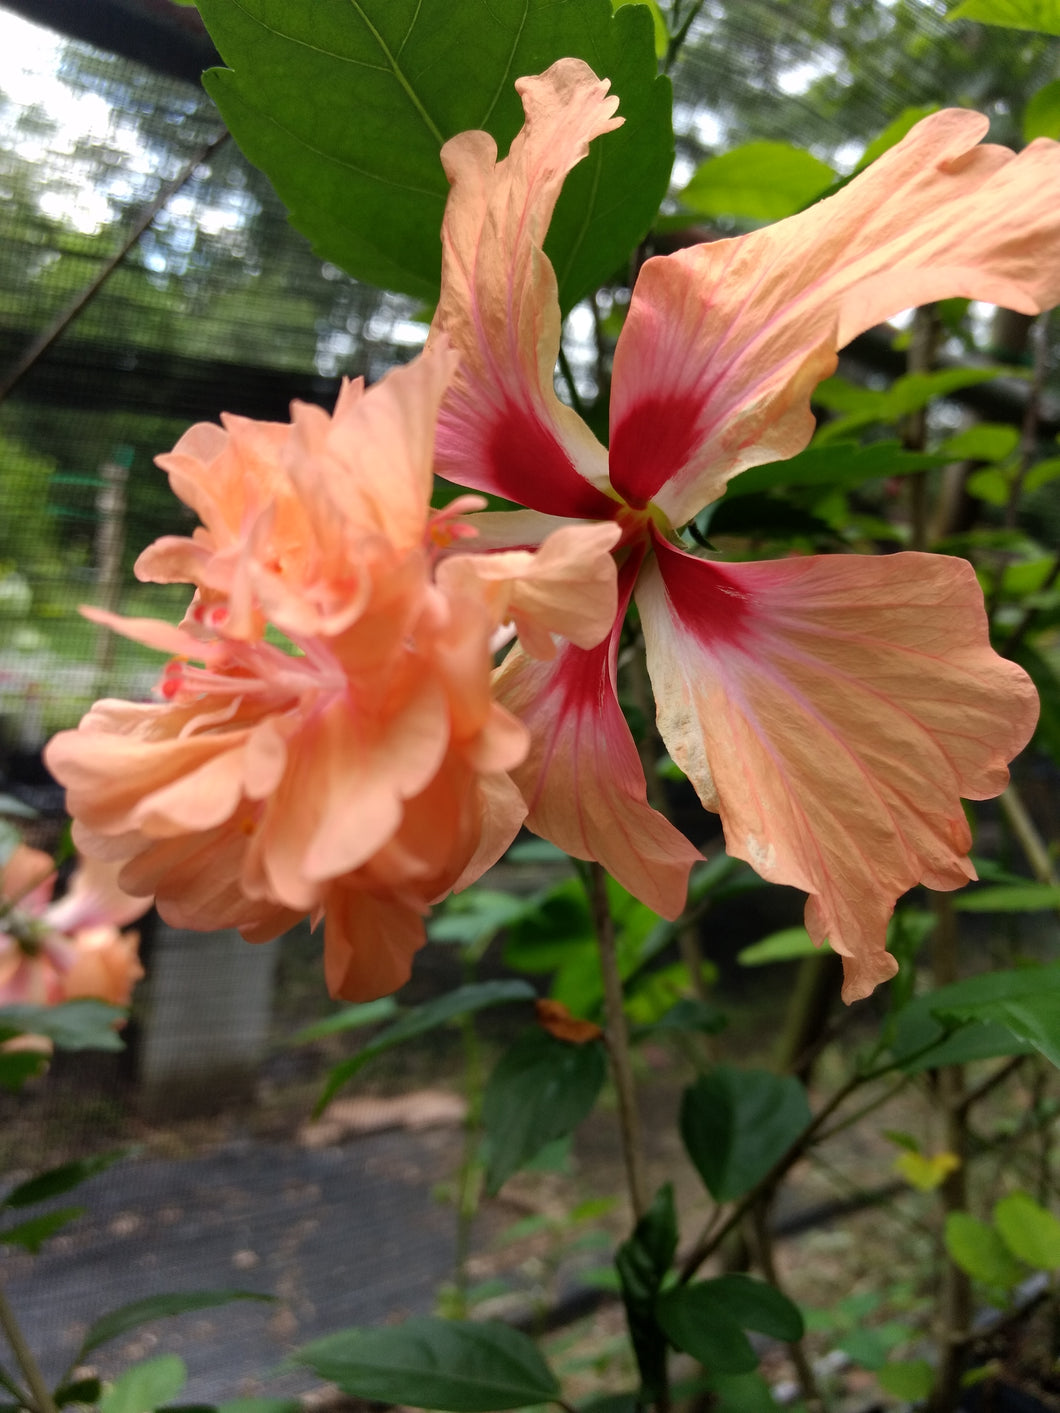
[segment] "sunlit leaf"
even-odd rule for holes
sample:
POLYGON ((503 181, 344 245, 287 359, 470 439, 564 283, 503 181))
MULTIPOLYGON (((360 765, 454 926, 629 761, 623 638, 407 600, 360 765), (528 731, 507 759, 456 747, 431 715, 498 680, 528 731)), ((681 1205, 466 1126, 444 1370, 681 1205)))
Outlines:
POLYGON ((667 52, 669 44, 669 34, 666 22, 657 0, 612 0, 612 8, 616 11, 628 4, 645 4, 652 16, 656 56, 660 59, 664 58, 667 52))
POLYGON ((186 1382, 187 1372, 183 1362, 177 1355, 167 1354, 132 1366, 120 1374, 113 1384, 106 1388, 100 1401, 100 1413, 151 1413, 177 1396, 186 1382))
POLYGON ((944 1233, 945 1245, 952 1260, 967 1274, 991 1288, 1009 1291, 1023 1278, 1024 1270, 1011 1254, 994 1227, 968 1213, 956 1212, 947 1216, 944 1233))
POLYGON ((1003 1198, 995 1205, 993 1214, 995 1226, 1005 1244, 1015 1257, 1034 1268, 1048 1271, 1060 1269, 1060 1220, 1025 1192, 1017 1191, 1003 1198))
POLYGON ((781 142, 761 141, 744 144, 703 162, 679 196, 679 200, 698 215, 713 217, 725 215, 764 221, 776 220, 794 214, 823 194, 835 181, 835 173, 827 164, 806 151, 781 142))
POLYGON ((927 1360, 890 1361, 876 1371, 876 1377, 882 1389, 905 1402, 919 1404, 928 1398, 934 1385, 935 1369, 927 1360))
POLYGON ((652 223, 667 185, 673 156, 669 81, 658 76, 652 15, 644 4, 630 4, 613 15, 610 0, 584 0, 560 6, 548 0, 496 0, 487 7, 455 7, 445 0, 286 0, 279 12, 271 0, 200 0, 199 10, 228 68, 209 71, 204 82, 245 154, 269 176, 298 226, 321 255, 365 282, 429 299, 437 298, 440 267, 439 231, 448 188, 438 155, 445 140, 464 130, 486 128, 504 153, 523 122, 514 79, 541 72, 563 55, 583 58, 611 80, 626 121, 621 129, 594 143, 590 155, 567 179, 546 243, 566 310, 620 267, 652 223))
POLYGON ((965 0, 946 15, 949 20, 965 19, 985 24, 1031 31, 1060 37, 1060 0, 965 0))

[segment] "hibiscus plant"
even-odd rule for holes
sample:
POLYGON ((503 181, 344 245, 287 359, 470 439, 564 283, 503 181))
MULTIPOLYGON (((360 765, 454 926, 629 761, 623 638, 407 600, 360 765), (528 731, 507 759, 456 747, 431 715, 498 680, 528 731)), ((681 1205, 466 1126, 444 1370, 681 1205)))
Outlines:
MULTIPOLYGON (((205 80, 236 140, 269 177, 319 254, 357 277, 431 304, 424 349, 373 386, 345 381, 333 411, 297 403, 283 425, 229 415, 191 428, 158 464, 199 522, 192 535, 160 538, 136 562, 141 579, 190 587, 180 625, 89 610, 91 618, 168 656, 151 702, 103 701, 47 746, 47 765, 66 789, 77 847, 127 898, 72 962, 68 939, 88 884, 50 904, 24 850, 5 863, 6 1002, 128 1001, 136 954, 116 930, 153 899, 168 922, 268 941, 307 915, 321 929, 326 987, 349 1006, 325 1024, 332 1035, 381 1015, 362 1008, 400 989, 431 932, 465 948, 463 987, 398 1017, 331 1073, 322 1106, 377 1053, 414 1035, 502 1004, 527 1019, 472 1103, 460 1218, 587 1117, 611 1072, 627 1179, 629 1224, 613 1261, 636 1378, 599 1408, 670 1407, 675 1352, 689 1384, 732 1410, 761 1406, 760 1334, 786 1345, 804 1406, 823 1407, 821 1374, 803 1347, 805 1317, 778 1277, 771 1223, 778 1192, 794 1165, 895 1090, 930 1073, 944 1130, 936 1153, 899 1134, 901 1179, 937 1197, 951 1260, 936 1312, 942 1333, 932 1360, 879 1360, 883 1388, 951 1408, 973 1339, 968 1283, 1004 1266, 1003 1293, 1038 1259, 1017 1218, 1055 1241, 1055 1218, 1029 1196, 1003 1198, 997 1231, 969 1214, 969 1113, 1022 1065, 1060 1064, 1056 963, 961 978, 955 925, 962 911, 1056 906, 1055 867, 1007 768, 1029 742, 1047 756, 1058 738, 1051 647, 1060 559, 1030 542, 964 535, 946 500, 960 462, 961 492, 1013 533, 1023 490, 1051 479, 1039 436, 1044 369, 1021 390, 1022 431, 1015 441, 931 422, 930 404, 996 373, 940 360, 944 327, 980 301, 1035 319, 1060 301, 1060 143, 1039 135, 1017 153, 986 141, 988 119, 959 106, 897 121, 850 172, 794 153, 791 189, 727 208, 707 164, 682 191, 668 195, 674 146, 668 76, 701 6, 517 0, 200 0, 199 10, 226 64, 205 80), (723 1063, 702 918, 727 897, 767 882, 805 894, 804 921, 743 952, 745 966, 801 958, 802 975, 774 1069, 723 1063), (650 1183, 638 1109, 634 1046, 680 1036, 697 1071, 681 1097, 680 1140, 711 1202, 700 1233, 682 1230, 671 1183, 650 1183), (878 1027, 832 1090, 810 1081, 833 1031, 830 957, 842 960, 842 1000, 861 1003, 886 982, 878 1027), (914 308, 906 374, 885 391, 836 375, 844 349, 914 308), (527 828, 568 870, 528 899, 477 883, 527 828), (997 798, 1021 857, 968 895, 975 816, 962 802, 997 798), (547 997, 525 979, 479 982, 472 966, 501 932, 511 970, 551 980, 547 997), (916 953, 931 938, 935 988, 916 986, 916 953), (731 217, 726 235, 702 225, 711 207, 731 217)), ((532 1338, 498 1321, 475 1320, 462 1276, 445 1317, 333 1333, 291 1356, 356 1397, 464 1413, 570 1402, 532 1338)), ((26 1383, 4 1382, 32 1413, 75 1401, 132 1409, 111 1391, 49 1392, 13 1335, 26 1383)), ((1017 0, 976 0, 978 19, 1034 25, 1017 0)), ((181 1370, 156 1359, 147 1403, 174 1398, 181 1370)), ((186 1307, 122 1313, 115 1328, 186 1307)), ((10 1010, 9 1038, 34 1019, 10 1010)))

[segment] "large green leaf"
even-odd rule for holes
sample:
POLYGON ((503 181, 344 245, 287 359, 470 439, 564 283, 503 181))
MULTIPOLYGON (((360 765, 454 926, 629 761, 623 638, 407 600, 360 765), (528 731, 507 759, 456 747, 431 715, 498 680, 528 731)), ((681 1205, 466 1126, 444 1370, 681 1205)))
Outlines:
POLYGON ((354 1397, 462 1413, 490 1413, 550 1401, 560 1394, 557 1381, 528 1335, 496 1322, 449 1321, 435 1318, 415 1318, 393 1327, 348 1330, 320 1339, 296 1351, 291 1357, 354 1397))
POLYGON ((795 1077, 777 1075, 768 1071, 719 1066, 684 1091, 680 1118, 681 1132, 687 1151, 712 1196, 719 1202, 740 1198, 765 1176, 810 1122, 810 1110, 804 1087, 795 1077))
POLYGON ((124 1019, 126 1010, 95 999, 79 999, 52 1006, 16 1005, 0 1007, 0 1040, 24 1034, 43 1035, 52 1040, 57 1048, 75 1050, 94 1049, 112 1051, 123 1050, 124 1043, 114 1028, 114 1022, 124 1019))
POLYGON ((757 1367, 758 1358, 743 1331, 751 1329, 788 1342, 800 1339, 805 1329, 799 1308, 775 1287, 745 1275, 733 1274, 686 1286, 675 1287, 660 1296, 655 1309, 660 1323, 673 1345, 693 1355, 712 1372, 728 1374, 748 1373, 757 1367))
POLYGON ((165 1294, 149 1297, 127 1304, 99 1318, 86 1333, 75 1362, 80 1363, 89 1352, 131 1330, 152 1321, 242 1300, 271 1301, 273 1297, 255 1292, 240 1290, 216 1290, 165 1294))
POLYGON ((606 1060, 602 1043, 596 1039, 584 1044, 570 1044, 538 1029, 521 1036, 502 1057, 490 1077, 484 1094, 482 1116, 489 1152, 486 1168, 487 1192, 495 1194, 504 1182, 551 1142, 571 1132, 590 1113, 606 1076, 606 1060))
POLYGON ((766 221, 776 220, 797 212, 827 191, 835 181, 835 174, 829 166, 808 152, 783 142, 759 141, 744 144, 703 162, 678 197, 684 205, 698 214, 710 217, 733 216, 766 221))
POLYGON ((1056 140, 1060 135, 1060 80, 1054 80, 1039 89, 1028 99, 1023 118, 1023 137, 1025 142, 1029 142, 1038 137, 1044 136, 1056 140))
POLYGON ((898 441, 888 440, 862 445, 853 441, 821 445, 817 441, 798 455, 787 460, 750 468, 732 479, 726 490, 725 501, 772 490, 816 486, 829 489, 847 489, 872 479, 910 474, 945 464, 946 457, 906 451, 898 441))
POLYGON ((987 973, 954 983, 931 993, 928 998, 932 1012, 942 1020, 994 1022, 1005 1026, 1020 1040, 1029 1042, 1055 1065, 1060 1066, 1060 965, 1054 964, 987 973))
POLYGON ((187 1372, 183 1362, 177 1355, 167 1354, 135 1365, 124 1371, 104 1393, 100 1401, 100 1413, 149 1413, 169 1402, 178 1394, 186 1382, 187 1372))
POLYGON ((1060 0, 965 0, 949 13, 947 18, 951 20, 964 19, 997 26, 1033 31, 1050 35, 1060 36, 1060 0))
POLYGON ((670 1270, 678 1244, 678 1233, 672 1185, 668 1183, 659 1190, 646 1214, 639 1219, 631 1236, 619 1246, 615 1258, 630 1334, 645 1395, 651 1401, 665 1385, 666 1365, 666 1339, 657 1319, 656 1302, 664 1279, 670 1270))
POLYGON ((1000 913, 1049 911, 1060 909, 1060 887, 1027 882, 1021 885, 995 886, 975 889, 955 895, 952 905, 956 911, 1000 913))
POLYGON ((268 176, 318 253, 363 281, 431 300, 437 296, 440 267, 439 231, 448 188, 438 155, 444 141, 465 129, 485 128, 505 153, 523 120, 513 81, 542 71, 562 56, 580 57, 612 82, 626 126, 602 139, 568 179, 547 240, 565 311, 621 266, 651 224, 667 186, 673 154, 669 82, 657 75, 652 16, 646 5, 627 5, 613 15, 610 0, 494 0, 488 5, 456 6, 449 0, 200 0, 200 12, 227 65, 206 74, 206 86, 243 150, 268 176))

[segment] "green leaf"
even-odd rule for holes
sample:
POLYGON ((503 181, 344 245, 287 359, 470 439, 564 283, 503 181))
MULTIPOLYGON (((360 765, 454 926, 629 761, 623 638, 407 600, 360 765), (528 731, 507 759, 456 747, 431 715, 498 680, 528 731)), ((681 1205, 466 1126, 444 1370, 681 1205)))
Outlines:
POLYGON ((28 1079, 40 1073, 49 1063, 49 1055, 39 1051, 21 1050, 0 1053, 0 1087, 12 1093, 18 1092, 28 1079))
POLYGON ((783 961, 788 961, 812 955, 820 949, 813 943, 804 927, 798 926, 778 931, 743 949, 737 955, 737 960, 741 965, 753 967, 783 961))
POLYGON ((125 1009, 94 999, 79 999, 52 1006, 18 1005, 0 1007, 0 1040, 24 1034, 43 1035, 51 1039, 57 1048, 75 1051, 90 1049, 109 1051, 124 1050, 124 1043, 113 1025, 126 1017, 125 1009))
POLYGON ((986 24, 1036 32, 1060 37, 1060 0, 965 0, 947 14, 947 20, 964 19, 986 24))
POLYGON ((145 1298, 125 1305, 99 1318, 87 1331, 74 1363, 82 1362, 89 1352, 131 1330, 152 1321, 242 1300, 272 1302, 274 1297, 256 1292, 241 1290, 206 1291, 162 1294, 145 1298))
POLYGON ((331 1035, 376 1024, 389 1019, 398 1012, 398 1006, 393 996, 386 996, 370 1002, 347 1006, 321 1020, 299 1030, 286 1043, 290 1045, 306 1044, 331 1035))
POLYGON ((954 460, 976 460, 988 462, 1001 462, 1013 455, 1018 449, 1021 435, 1019 429, 1008 425, 983 422, 969 427, 946 439, 936 450, 938 455, 945 456, 954 460))
POLYGON ((63 1407, 72 1404, 98 1405, 101 1393, 101 1381, 95 1377, 86 1377, 63 1385, 56 1389, 53 1397, 57 1407, 63 1407))
POLYGON ((711 1413, 776 1413, 777 1404, 767 1380, 758 1372, 740 1375, 711 1374, 709 1382, 712 1393, 711 1413))
POLYGON ((1060 79, 1053 79, 1053 83, 1048 83, 1031 95, 1023 112, 1023 142, 1032 144, 1036 137, 1060 137, 1060 79))
POLYGON ((37 1254, 44 1242, 59 1230, 82 1215, 85 1209, 81 1207, 67 1207, 29 1220, 12 1227, 0 1231, 0 1243, 20 1246, 33 1254, 37 1254))
POLYGON ((954 1212, 947 1217, 944 1232, 945 1246, 952 1260, 968 1275, 993 1289, 1010 1290, 1022 1279, 1024 1272, 993 1227, 968 1213, 954 1212))
POLYGON ((817 444, 832 443, 858 428, 875 423, 895 423, 912 413, 920 410, 935 400, 1003 376, 1013 376, 1013 370, 999 367, 957 367, 925 373, 908 374, 896 379, 889 388, 881 390, 866 389, 839 377, 834 377, 821 384, 814 393, 814 402, 844 414, 822 427, 817 434, 817 444))
POLYGON ((449 899, 443 912, 428 923, 429 937, 436 942, 456 942, 466 946, 483 948, 498 932, 537 910, 538 903, 536 898, 519 897, 509 893, 481 888, 474 888, 449 899))
POLYGON ((186 1365, 177 1355, 168 1354, 134 1365, 123 1373, 105 1391, 100 1401, 100 1413, 150 1413, 172 1400, 184 1386, 187 1376, 186 1365))
POLYGON ((1025 1192, 1019 1191, 1006 1196, 995 1205, 993 1215, 996 1227, 1003 1241, 1013 1255, 1033 1268, 1046 1271, 1060 1270, 1060 1221, 1025 1192))
POLYGON ((720 1066, 684 1091, 679 1122, 686 1149, 712 1196, 720 1203, 743 1196, 774 1167, 808 1125, 811 1117, 804 1086, 792 1076, 778 1076, 768 1071, 720 1066))
POLYGON ((391 1026, 374 1038, 355 1055, 335 1066, 330 1072, 322 1095, 314 1111, 317 1115, 323 1110, 337 1091, 364 1067, 370 1059, 390 1048, 461 1017, 498 1004, 534 999, 536 993, 528 983, 516 979, 468 984, 405 1013, 391 1026))
POLYGON ((731 480, 726 490, 725 501, 772 490, 816 486, 838 489, 849 489, 873 479, 911 474, 944 464, 947 458, 929 454, 908 452, 898 441, 888 440, 862 445, 856 442, 814 443, 800 454, 788 460, 750 468, 731 480))
POLYGON ((656 1303, 663 1281, 670 1269, 677 1249, 678 1233, 672 1185, 668 1183, 659 1189, 649 1209, 637 1223, 632 1234, 616 1251, 615 1262, 627 1316, 627 1322, 645 1394, 650 1401, 666 1383, 666 1340, 656 1317, 656 1303))
POLYGON ((1028 1041, 1055 1065, 1060 1066, 1060 967, 1056 964, 993 972, 969 978, 938 989, 929 998, 932 1012, 944 1020, 951 1018, 958 1021, 991 1021, 1006 1026, 1019 1040, 1028 1041))
POLYGON ((1029 1041, 1021 1040, 1006 1026, 990 1022, 967 1023, 948 1034, 941 1025, 933 1031, 940 1039, 925 1051, 922 1043, 910 1046, 907 1041, 900 1052, 910 1056, 899 1066, 906 1074, 916 1074, 950 1065, 960 1065, 988 1059, 1004 1058, 1033 1052, 1034 1047, 1029 1041), (923 1052, 911 1054, 910 1050, 923 1052))
POLYGON ((939 104, 926 104, 926 105, 907 107, 880 134, 876 139, 869 143, 854 169, 855 174, 861 171, 885 152, 902 140, 916 124, 939 109, 939 104))
POLYGON ((656 57, 661 60, 666 56, 669 45, 669 34, 666 22, 657 0, 612 0, 612 8, 616 11, 628 4, 642 4, 646 5, 652 16, 653 29, 656 57))
POLYGON ((260 1397, 246 1397, 225 1401, 217 1406, 216 1413, 299 1413, 303 1406, 298 1399, 291 1399, 260 1397))
POLYGON ((371 1329, 352 1329, 320 1339, 296 1351, 291 1357, 354 1397, 463 1413, 490 1413, 550 1401, 560 1394, 558 1382, 527 1335, 496 1322, 451 1321, 433 1318, 413 1318, 398 1326, 371 1329))
POLYGON ((288 0, 279 9, 269 0, 200 0, 200 12, 228 68, 209 71, 205 85, 244 152, 270 179, 318 254, 363 281, 430 300, 437 298, 440 263, 439 231, 448 188, 438 156, 442 143, 463 130, 485 128, 504 153, 523 122, 515 78, 541 72, 563 55, 583 58, 612 81, 626 125, 593 144, 590 154, 568 178, 545 245, 558 277, 562 309, 568 310, 620 266, 650 227, 666 189, 673 157, 670 82, 658 76, 652 17, 645 5, 631 4, 612 15, 610 0, 585 0, 559 6, 548 0, 496 0, 487 7, 455 7, 447 0, 288 0))
POLYGON ((118 1149, 86 1159, 70 1162, 51 1169, 15 1187, 2 1201, 0 1205, 12 1208, 19 1208, 31 1205, 65 1193, 129 1155, 130 1149, 118 1149))
POLYGON ((776 220, 793 214, 811 203, 831 187, 835 180, 835 173, 828 165, 808 152, 783 142, 759 141, 744 144, 703 162, 678 196, 683 205, 700 215, 711 217, 726 215, 764 221, 776 220))
POLYGON ((677 1348, 691 1355, 709 1370, 724 1374, 741 1374, 753 1372, 758 1366, 758 1356, 740 1326, 717 1300, 705 1293, 703 1286, 678 1286, 661 1295, 656 1302, 656 1316, 669 1341, 677 1348))
POLYGON ((657 1019, 636 1028, 633 1038, 639 1041, 652 1036, 693 1032, 708 1034, 717 1034, 727 1026, 727 1017, 717 1007, 693 997, 682 997, 657 1019))
POLYGON ((523 1034, 503 1055, 491 1074, 483 1096, 482 1119, 488 1146, 486 1189, 493 1196, 510 1176, 519 1170, 549 1143, 570 1133, 590 1113, 606 1076, 606 1059, 601 1041, 573 1045, 538 1029, 523 1034))
POLYGON ((920 1404, 928 1398, 934 1385, 935 1373, 932 1365, 926 1360, 891 1361, 876 1371, 877 1380, 884 1391, 906 1402, 920 1404))
POLYGON ((953 898, 952 903, 955 911, 998 913, 1051 911, 1060 908, 1060 888, 1036 883, 1028 883, 1017 886, 1004 886, 982 887, 960 893, 953 898))
POLYGON ((877 1371, 886 1364, 892 1348, 908 1339, 914 1333, 908 1326, 893 1321, 882 1325, 854 1329, 837 1341, 837 1347, 857 1363, 870 1370, 877 1371))
POLYGON ((659 1297, 655 1308, 660 1324, 673 1344, 691 1354, 712 1371, 731 1374, 748 1373, 758 1366, 758 1357, 742 1331, 753 1330, 790 1343, 803 1337, 804 1323, 798 1307, 773 1286, 747 1276, 734 1274, 669 1290, 659 1297))

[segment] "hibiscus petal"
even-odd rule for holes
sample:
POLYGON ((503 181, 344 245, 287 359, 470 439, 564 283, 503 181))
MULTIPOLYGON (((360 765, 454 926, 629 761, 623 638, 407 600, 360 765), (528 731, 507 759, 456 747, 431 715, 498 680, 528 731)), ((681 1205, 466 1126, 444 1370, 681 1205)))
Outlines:
POLYGON ((535 554, 525 550, 454 556, 438 566, 438 584, 450 592, 464 587, 471 594, 482 592, 489 602, 495 624, 511 619, 516 624, 523 647, 534 657, 551 658, 556 651, 550 635, 556 634, 585 649, 598 644, 614 623, 617 606, 616 566, 610 552, 621 535, 620 527, 612 521, 592 526, 568 526, 549 535, 535 554))
POLYGON ((1036 692, 1023 671, 991 650, 981 591, 970 564, 954 558, 907 553, 876 557, 835 556, 721 566, 694 558, 658 541, 658 556, 645 567, 637 591, 662 737, 708 807, 720 811, 729 853, 748 861, 763 877, 807 891, 806 925, 815 942, 827 940, 845 958, 844 1000, 862 998, 897 969, 885 948, 886 926, 897 898, 916 883, 951 890, 975 875, 966 855, 971 841, 960 798, 985 799, 1002 791, 1008 778, 1006 763, 1027 743, 1037 718, 1036 692))
POLYGON ((151 896, 132 896, 120 887, 118 880, 121 864, 88 857, 80 860, 63 897, 47 909, 47 920, 52 927, 65 932, 107 925, 121 928, 144 914, 152 904, 151 896))
POLYGON ((513 141, 508 157, 498 163, 495 142, 484 132, 465 132, 445 144, 441 157, 452 187, 442 228, 443 256, 441 296, 432 328, 432 339, 444 331, 461 356, 460 370, 439 417, 435 464, 438 473, 460 483, 507 497, 535 509, 576 517, 608 518, 616 506, 606 492, 606 453, 580 418, 554 395, 553 376, 560 345, 561 324, 555 275, 541 248, 566 173, 587 155, 590 140, 621 125, 613 115, 618 102, 582 61, 564 58, 543 74, 517 81, 526 114, 526 125, 513 141))
POLYGON ((511 773, 530 807, 526 826, 575 857, 599 861, 624 887, 665 918, 676 918, 684 908, 689 869, 702 856, 665 818, 648 805, 642 765, 616 696, 616 656, 629 589, 620 594, 620 614, 608 640, 588 651, 564 645, 550 662, 533 661, 515 646, 499 669, 495 684, 499 700, 531 729, 531 747, 526 763, 511 773))
POLYGON ((720 495, 731 476, 751 466, 792 456, 808 443, 814 427, 808 399, 816 384, 834 370, 837 351, 859 333, 905 308, 944 297, 967 296, 1033 314, 1060 299, 1060 262, 1048 256, 1060 236, 1060 145, 1042 139, 1015 155, 1000 146, 975 146, 988 127, 985 116, 950 109, 924 119, 903 140, 834 196, 787 220, 740 237, 706 244, 648 261, 641 271, 615 357, 611 411, 611 480, 632 505, 654 503, 678 526, 720 495))
POLYGON ((325 973, 329 992, 333 997, 355 1002, 372 1000, 396 991, 409 979, 414 954, 425 942, 423 918, 417 910, 401 902, 375 896, 363 891, 336 887, 329 892, 325 920, 325 973))

